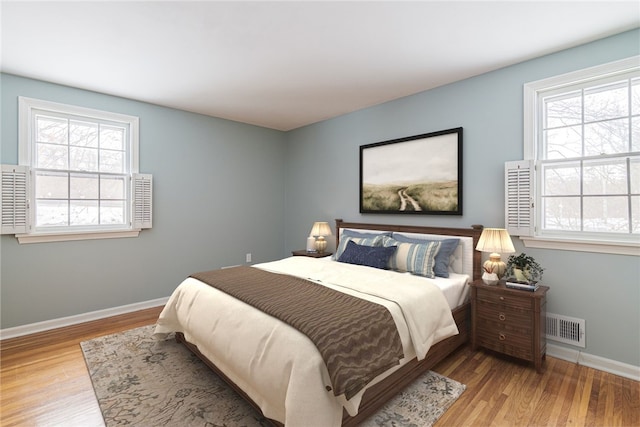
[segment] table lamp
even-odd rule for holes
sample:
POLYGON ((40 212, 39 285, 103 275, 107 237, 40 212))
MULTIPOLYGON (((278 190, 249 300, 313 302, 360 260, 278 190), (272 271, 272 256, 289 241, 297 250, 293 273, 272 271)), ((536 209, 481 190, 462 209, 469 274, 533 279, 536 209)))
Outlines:
POLYGON ((506 270, 506 266, 505 262, 501 260, 500 253, 515 253, 515 249, 508 233, 506 229, 494 228, 484 228, 479 239, 476 249, 482 252, 490 252, 490 258, 483 265, 485 272, 496 274, 499 279, 505 276, 506 270))
POLYGON ((315 246, 318 253, 324 253, 327 246, 327 242, 324 236, 328 236, 332 234, 331 228, 327 222, 315 222, 311 230, 310 235, 316 239, 315 246))

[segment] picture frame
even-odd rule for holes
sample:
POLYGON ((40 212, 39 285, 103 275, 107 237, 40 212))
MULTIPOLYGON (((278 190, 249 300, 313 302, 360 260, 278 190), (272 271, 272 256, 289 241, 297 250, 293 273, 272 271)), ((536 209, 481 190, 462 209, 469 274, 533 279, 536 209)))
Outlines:
POLYGON ((462 163, 463 131, 462 127, 450 129, 380 142, 360 146, 360 213, 391 214, 462 215, 462 163))

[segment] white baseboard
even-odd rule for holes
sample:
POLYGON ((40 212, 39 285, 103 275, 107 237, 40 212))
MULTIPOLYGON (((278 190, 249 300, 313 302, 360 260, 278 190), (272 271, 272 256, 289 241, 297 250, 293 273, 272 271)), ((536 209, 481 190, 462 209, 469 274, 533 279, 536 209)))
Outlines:
POLYGON ((106 309, 55 319, 10 328, 0 329, 0 340, 12 338, 44 331, 68 326, 128 313, 154 307, 165 305, 169 297, 166 297, 158 299, 137 303, 106 309))
POLYGON ((553 357, 589 367, 616 375, 631 379, 636 381, 640 381, 640 366, 636 366, 590 354, 549 343, 547 343, 547 355, 553 357))

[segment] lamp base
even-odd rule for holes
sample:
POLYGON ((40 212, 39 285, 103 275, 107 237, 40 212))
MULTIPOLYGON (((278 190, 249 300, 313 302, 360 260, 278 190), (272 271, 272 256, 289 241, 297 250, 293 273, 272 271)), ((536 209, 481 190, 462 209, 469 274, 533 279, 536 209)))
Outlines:
POLYGON ((327 245, 327 242, 324 236, 318 236, 315 243, 316 251, 319 253, 324 253, 326 249, 327 245))
POLYGON ((506 264, 501 260, 500 255, 496 253, 492 253, 489 260, 485 261, 483 265, 484 270, 487 272, 495 273, 500 280, 505 275, 506 271, 506 264))

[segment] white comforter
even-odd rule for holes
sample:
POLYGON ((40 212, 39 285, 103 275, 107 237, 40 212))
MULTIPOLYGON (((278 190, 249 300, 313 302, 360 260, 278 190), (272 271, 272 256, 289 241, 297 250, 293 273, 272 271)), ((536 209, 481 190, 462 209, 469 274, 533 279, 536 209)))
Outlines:
MULTIPOLYGON (((317 349, 307 337, 288 325, 220 291, 189 277, 179 285, 170 298, 159 318, 154 335, 163 339, 169 332, 182 332, 188 341, 198 346, 199 350, 241 388, 259 405, 265 416, 284 423, 287 427, 306 426, 340 426, 343 406, 350 415, 356 415, 364 390, 348 401, 342 396, 336 397, 325 389, 330 382, 326 367, 317 349)), ((399 330, 405 355, 403 364, 415 357, 423 359, 431 345, 458 333, 447 301, 439 288, 423 278, 323 259, 303 257, 290 257, 279 261, 254 265, 258 268, 310 279, 326 286, 382 304, 389 309, 399 330)), ((398 369, 399 365, 374 380, 371 385, 398 369)))

